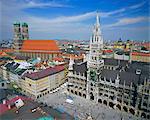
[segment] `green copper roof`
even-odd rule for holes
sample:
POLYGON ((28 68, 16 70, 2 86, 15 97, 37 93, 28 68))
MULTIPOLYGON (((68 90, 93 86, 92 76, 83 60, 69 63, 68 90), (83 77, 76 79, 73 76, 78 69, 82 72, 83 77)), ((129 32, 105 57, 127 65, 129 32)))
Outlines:
POLYGON ((37 120, 54 120, 54 118, 50 117, 42 117, 37 120))
POLYGON ((15 22, 14 25, 20 25, 20 22, 15 22))
POLYGON ((24 26, 28 27, 28 24, 26 23, 22 23, 22 26, 24 26))
MULTIPOLYGON (((15 22, 14 25, 16 26, 20 26, 22 24, 19 22, 15 22)), ((22 26, 28 27, 28 24, 24 22, 23 21, 22 26)))

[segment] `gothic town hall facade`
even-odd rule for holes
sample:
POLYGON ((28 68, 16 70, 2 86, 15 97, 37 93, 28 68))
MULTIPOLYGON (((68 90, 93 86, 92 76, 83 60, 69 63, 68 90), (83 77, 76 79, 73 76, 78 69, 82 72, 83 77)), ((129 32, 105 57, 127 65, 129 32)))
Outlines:
POLYGON ((150 119, 150 82, 149 63, 130 61, 111 59, 106 58, 104 59, 102 58, 103 40, 99 19, 99 15, 97 13, 96 19, 96 23, 94 26, 93 32, 90 41, 90 49, 89 54, 85 56, 83 61, 76 61, 72 59, 70 59, 69 66, 68 81, 69 85, 68 86, 68 90, 69 92, 74 94, 91 100, 98 103, 103 104, 114 109, 126 112, 139 117, 150 119))

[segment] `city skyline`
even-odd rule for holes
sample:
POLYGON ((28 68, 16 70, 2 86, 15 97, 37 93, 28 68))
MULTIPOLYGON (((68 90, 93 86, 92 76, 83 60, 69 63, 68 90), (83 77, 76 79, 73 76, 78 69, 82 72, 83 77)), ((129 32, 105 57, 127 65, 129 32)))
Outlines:
POLYGON ((13 22, 27 22, 29 25, 29 33, 30 39, 61 39, 84 40, 89 40, 92 32, 93 26, 95 22, 95 15, 97 11, 100 12, 100 19, 102 32, 104 40, 117 40, 121 38, 126 41, 127 39, 141 41, 149 39, 148 32, 149 34, 148 23, 149 18, 148 9, 148 0, 142 1, 144 0, 134 0, 126 2, 124 0, 116 1, 104 1, 93 0, 95 1, 88 0, 87 2, 84 0, 80 1, 76 0, 62 0, 54 1, 56 0, 51 1, 45 0, 24 0, 20 1, 16 0, 6 1, 2 0, 0 4, 2 12, 1 11, 2 21, 1 19, 2 26, 0 29, 0 33, 2 37, 1 39, 13 39, 13 22))
MULTIPOLYGON (((4 120, 9 119, 14 120, 19 119, 23 120, 34 119, 41 120, 45 119, 54 120, 56 119, 61 120, 71 120, 75 119, 82 120, 140 120, 145 120, 150 119, 150 58, 150 42, 135 42, 133 38, 131 39, 123 37, 117 33, 118 29, 123 35, 130 32, 129 38, 133 35, 139 39, 141 35, 145 36, 146 32, 142 33, 141 30, 142 26, 148 24, 149 17, 144 17, 145 13, 140 16, 138 10, 138 15, 130 18, 125 16, 124 12, 139 9, 147 4, 144 2, 138 3, 131 6, 128 2, 128 7, 115 10, 108 12, 99 11, 99 12, 83 8, 74 12, 72 11, 65 12, 64 8, 69 9, 73 9, 74 5, 70 0, 56 1, 43 1, 19 0, 11 0, 14 2, 10 3, 4 0, 3 8, 7 11, 3 12, 6 18, 1 21, 8 24, 4 24, 2 35, 6 37, 11 37, 11 34, 13 34, 11 41, 3 40, 0 44, 0 92, 2 95, 0 98, 0 118, 4 120), (108 31, 110 28, 116 35, 118 41, 110 41, 106 42, 107 39, 112 40, 116 37, 113 35, 111 39, 105 37, 110 34, 108 31), (83 33, 91 41, 81 40, 72 40, 79 38, 84 38, 83 33), (48 11, 50 7, 60 10, 55 13, 52 9, 48 11), (4 33, 5 30, 9 29, 9 24, 12 31, 4 33), (120 31, 123 29, 127 30, 127 28, 134 31, 120 31), (69 40, 63 40, 65 36, 69 40), (48 15, 52 12, 55 14, 48 15), (8 13, 12 10, 12 14, 8 13), (49 33, 52 35, 49 38, 49 33), (68 4, 63 3, 66 1, 68 4), (6 7, 8 5, 10 9, 6 7), (136 30, 140 32, 138 34, 136 30), (17 20, 12 23, 15 19, 17 20)), ((100 6, 104 9, 106 7, 110 9, 118 7, 116 6, 100 6)), ((89 7, 91 6, 88 2, 85 7, 89 7)), ((83 1, 77 5, 81 6, 83 1)), ((113 4, 118 4, 118 2, 113 2, 113 4)), ((96 9, 96 3, 93 9, 96 9)))

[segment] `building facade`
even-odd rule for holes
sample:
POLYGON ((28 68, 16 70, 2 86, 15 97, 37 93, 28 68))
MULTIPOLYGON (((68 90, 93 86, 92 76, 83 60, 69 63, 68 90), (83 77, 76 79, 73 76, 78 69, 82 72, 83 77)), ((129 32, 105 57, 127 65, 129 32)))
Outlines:
POLYGON ((43 68, 39 70, 35 68, 32 64, 25 62, 21 62, 19 63, 12 61, 13 62, 9 62, 2 66, 2 77, 6 83, 7 80, 7 82, 15 84, 18 88, 21 88, 21 92, 26 95, 35 99, 39 98, 49 93, 55 89, 59 87, 65 82, 66 82, 66 73, 67 68, 66 64, 59 65, 51 67, 49 66, 43 68))
POLYGON ((132 52, 131 54, 132 56, 131 57, 132 61, 146 62, 150 62, 150 53, 136 52, 132 52))
POLYGON ((79 64, 74 61, 75 60, 70 58, 69 66, 68 71, 69 69, 68 78, 68 90, 69 92, 83 97, 86 98, 87 93, 86 88, 87 90, 87 62, 84 61, 79 64))
POLYGON ((0 80, 0 89, 7 89, 7 84, 5 79, 4 81, 1 77, 0 80))
POLYGON ((21 88, 23 89, 23 93, 35 99, 37 99, 48 94, 53 90, 59 87, 64 83, 66 79, 64 78, 66 78, 65 74, 65 70, 64 66, 56 66, 52 68, 51 67, 38 72, 28 73, 24 74, 22 81, 21 88))
POLYGON ((69 85, 68 86, 68 90, 69 92, 86 98, 98 103, 100 103, 117 110, 124 112, 140 117, 150 119, 150 89, 149 91, 150 85, 150 75, 149 71, 150 67, 150 63, 132 61, 132 59, 128 60, 122 60, 106 58, 104 59, 101 58, 101 51, 103 47, 102 42, 103 41, 100 30, 100 26, 98 21, 98 14, 97 16, 97 20, 92 37, 91 41, 90 42, 90 49, 89 56, 87 59, 82 62, 77 63, 70 59, 68 78, 69 85), (87 74, 82 74, 85 73, 87 74))

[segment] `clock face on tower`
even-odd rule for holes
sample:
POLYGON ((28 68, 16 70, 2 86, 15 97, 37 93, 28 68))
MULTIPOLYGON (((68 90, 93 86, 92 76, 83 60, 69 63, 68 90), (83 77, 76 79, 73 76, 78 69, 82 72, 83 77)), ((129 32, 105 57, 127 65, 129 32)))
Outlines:
POLYGON ((90 73, 90 80, 95 81, 96 81, 96 72, 93 70, 91 70, 90 73))

